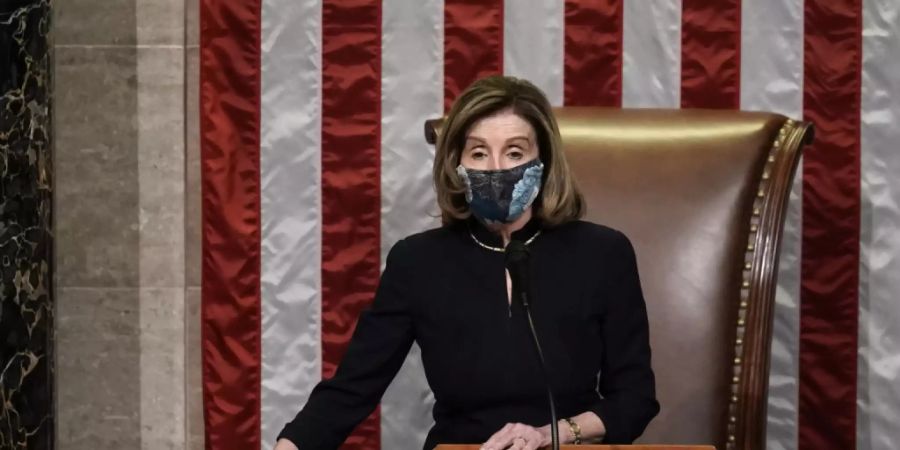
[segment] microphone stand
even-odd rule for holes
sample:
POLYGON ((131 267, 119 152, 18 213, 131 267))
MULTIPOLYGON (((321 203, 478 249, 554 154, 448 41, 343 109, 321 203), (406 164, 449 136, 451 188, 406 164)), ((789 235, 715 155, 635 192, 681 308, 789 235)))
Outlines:
POLYGON ((550 423, 551 435, 551 450, 559 450, 559 435, 557 413, 548 370, 531 314, 529 291, 527 281, 527 268, 530 254, 526 245, 519 241, 511 241, 506 248, 506 265, 513 281, 513 292, 517 291, 525 313, 533 343, 536 350, 546 387, 551 419, 550 423))

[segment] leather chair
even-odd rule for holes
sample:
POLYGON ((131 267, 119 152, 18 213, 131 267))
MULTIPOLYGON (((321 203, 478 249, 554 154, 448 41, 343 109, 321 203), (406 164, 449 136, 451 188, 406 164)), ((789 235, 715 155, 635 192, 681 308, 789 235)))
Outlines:
MULTIPOLYGON (((812 126, 777 114, 711 110, 652 110, 567 107, 556 110, 566 154, 588 203, 587 220, 617 228, 629 236, 635 246, 649 317, 653 360, 661 411, 638 442, 673 444, 711 444, 720 449, 764 449, 770 347, 778 255, 789 191, 803 145, 812 141, 812 126)), ((426 139, 433 144, 441 123, 439 119, 426 122, 426 139)))

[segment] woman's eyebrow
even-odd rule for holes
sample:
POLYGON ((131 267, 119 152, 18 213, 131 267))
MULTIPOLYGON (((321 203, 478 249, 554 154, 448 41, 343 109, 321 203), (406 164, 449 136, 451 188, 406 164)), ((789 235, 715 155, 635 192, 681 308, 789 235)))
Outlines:
MULTIPOLYGON (((506 143, 517 140, 524 140, 529 143, 531 142, 530 137, 523 135, 518 135, 506 139, 506 143)), ((477 141, 482 143, 486 143, 488 141, 482 137, 470 135, 465 138, 466 141, 472 140, 477 141)))
POLYGON ((507 139, 506 142, 510 142, 516 140, 524 140, 529 143, 532 141, 527 136, 523 136, 519 135, 521 136, 514 136, 507 139))

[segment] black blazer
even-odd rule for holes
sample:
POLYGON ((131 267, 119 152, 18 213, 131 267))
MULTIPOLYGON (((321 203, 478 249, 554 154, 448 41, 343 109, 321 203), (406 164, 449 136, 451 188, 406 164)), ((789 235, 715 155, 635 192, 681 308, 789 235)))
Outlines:
MULTIPOLYGON (((348 349, 334 377, 317 385, 304 408, 280 433, 304 450, 337 449, 354 427, 373 410, 403 362, 414 340, 421 348, 424 369, 435 398, 434 424, 423 447, 428 450, 440 443, 482 443, 508 421, 540 426, 550 422, 543 379, 520 305, 508 303, 503 252, 501 239, 473 219, 407 237, 392 247, 373 304, 360 318, 348 349)), ((532 312, 548 366, 560 417, 568 417, 592 410, 607 426, 606 443, 629 443, 639 436, 659 410, 650 358, 647 316, 632 245, 621 232, 581 220, 545 230, 536 218, 512 236, 524 242, 540 232, 531 243, 532 312)))

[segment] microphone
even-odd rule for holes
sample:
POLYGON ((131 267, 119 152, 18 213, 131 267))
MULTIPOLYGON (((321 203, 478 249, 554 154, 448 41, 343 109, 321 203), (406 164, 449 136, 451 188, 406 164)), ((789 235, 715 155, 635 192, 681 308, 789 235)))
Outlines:
POLYGON ((532 338, 535 347, 546 386, 551 418, 551 449, 559 450, 559 441, 558 422, 554 398, 547 368, 538 336, 532 318, 530 306, 533 300, 528 279, 528 273, 530 253, 528 248, 523 242, 516 240, 511 240, 505 250, 505 264, 512 281, 513 292, 521 303, 524 309, 532 338))

